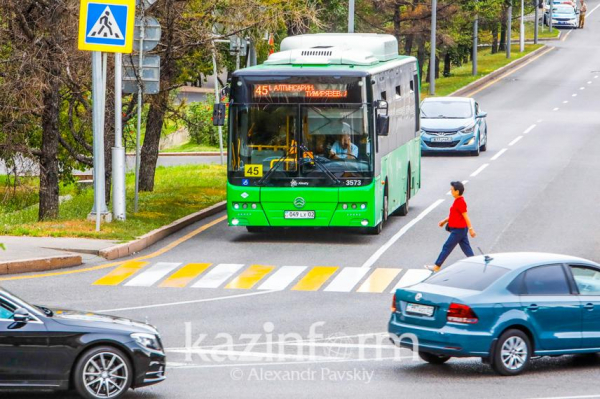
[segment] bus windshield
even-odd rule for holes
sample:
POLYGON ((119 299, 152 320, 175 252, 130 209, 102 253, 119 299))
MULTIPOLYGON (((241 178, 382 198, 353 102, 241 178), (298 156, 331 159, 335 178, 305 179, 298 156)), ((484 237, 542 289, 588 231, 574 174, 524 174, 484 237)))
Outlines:
POLYGON ((362 78, 357 78, 291 77, 274 82, 261 80, 255 77, 235 80, 230 109, 230 144, 229 167, 230 177, 244 180, 245 185, 285 186, 300 179, 303 185, 318 186, 338 185, 343 178, 371 178, 373 169, 371 155, 372 141, 369 136, 367 107, 362 100, 362 78))

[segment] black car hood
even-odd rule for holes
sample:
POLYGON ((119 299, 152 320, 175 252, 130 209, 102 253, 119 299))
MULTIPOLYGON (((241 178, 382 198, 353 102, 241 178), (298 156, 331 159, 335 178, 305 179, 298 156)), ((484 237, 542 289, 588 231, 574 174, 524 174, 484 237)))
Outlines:
POLYGON ((138 332, 143 333, 158 334, 157 329, 152 325, 123 318, 113 316, 73 310, 59 309, 51 309, 54 314, 52 318, 55 322, 65 325, 104 329, 128 331, 132 333, 138 332))

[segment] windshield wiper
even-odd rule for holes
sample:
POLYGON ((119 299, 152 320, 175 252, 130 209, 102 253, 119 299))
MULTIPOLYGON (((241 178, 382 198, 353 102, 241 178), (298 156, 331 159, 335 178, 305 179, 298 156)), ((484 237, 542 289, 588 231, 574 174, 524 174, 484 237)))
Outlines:
POLYGON ((287 152, 282 155, 273 165, 270 169, 262 178, 258 180, 256 184, 257 186, 261 186, 265 184, 276 169, 279 165, 282 162, 291 154, 292 150, 297 148, 297 146, 296 145, 292 145, 287 152))
MULTIPOLYGON (((339 185, 341 182, 317 157, 313 155, 312 159, 319 168, 324 172, 326 176, 334 182, 334 184, 339 185)), ((300 149, 305 152, 312 152, 304 145, 300 145, 300 149)))

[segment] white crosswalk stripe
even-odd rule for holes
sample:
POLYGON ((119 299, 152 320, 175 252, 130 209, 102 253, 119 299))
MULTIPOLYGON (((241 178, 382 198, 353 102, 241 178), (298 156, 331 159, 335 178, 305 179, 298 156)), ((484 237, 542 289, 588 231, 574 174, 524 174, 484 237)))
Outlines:
POLYGON ((221 285, 238 271, 245 265, 242 264, 219 264, 211 270, 202 278, 193 285, 191 286, 194 288, 217 288, 221 285))
POLYGON ((125 286, 130 286, 147 287, 151 286, 160 280, 181 265, 181 263, 177 263, 159 262, 152 266, 135 277, 125 284, 125 286))
POLYGON ((288 287, 307 267, 303 266, 284 266, 280 268, 266 280, 257 288, 260 290, 282 290, 288 287))
POLYGON ((409 269, 402 277, 396 286, 392 289, 392 293, 396 291, 396 289, 406 287, 418 283, 422 281, 431 275, 431 271, 427 270, 409 269))
POLYGON ((342 269, 332 282, 324 289, 324 291, 337 292, 350 292, 366 274, 372 270, 368 268, 351 267, 347 267, 342 269))

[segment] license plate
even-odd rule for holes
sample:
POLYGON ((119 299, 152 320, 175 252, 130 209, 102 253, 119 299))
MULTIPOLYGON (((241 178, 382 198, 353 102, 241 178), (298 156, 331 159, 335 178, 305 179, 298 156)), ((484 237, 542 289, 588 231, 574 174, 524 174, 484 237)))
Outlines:
POLYGON ((411 313, 428 316, 432 316, 434 311, 434 307, 432 306, 424 305, 420 304, 408 303, 406 309, 406 313, 411 313))
POLYGON ((452 138, 450 137, 435 137, 430 139, 432 140, 430 141, 435 142, 451 142, 452 140, 452 138))
POLYGON ((287 219, 315 219, 315 211, 285 211, 284 214, 284 218, 287 219))

